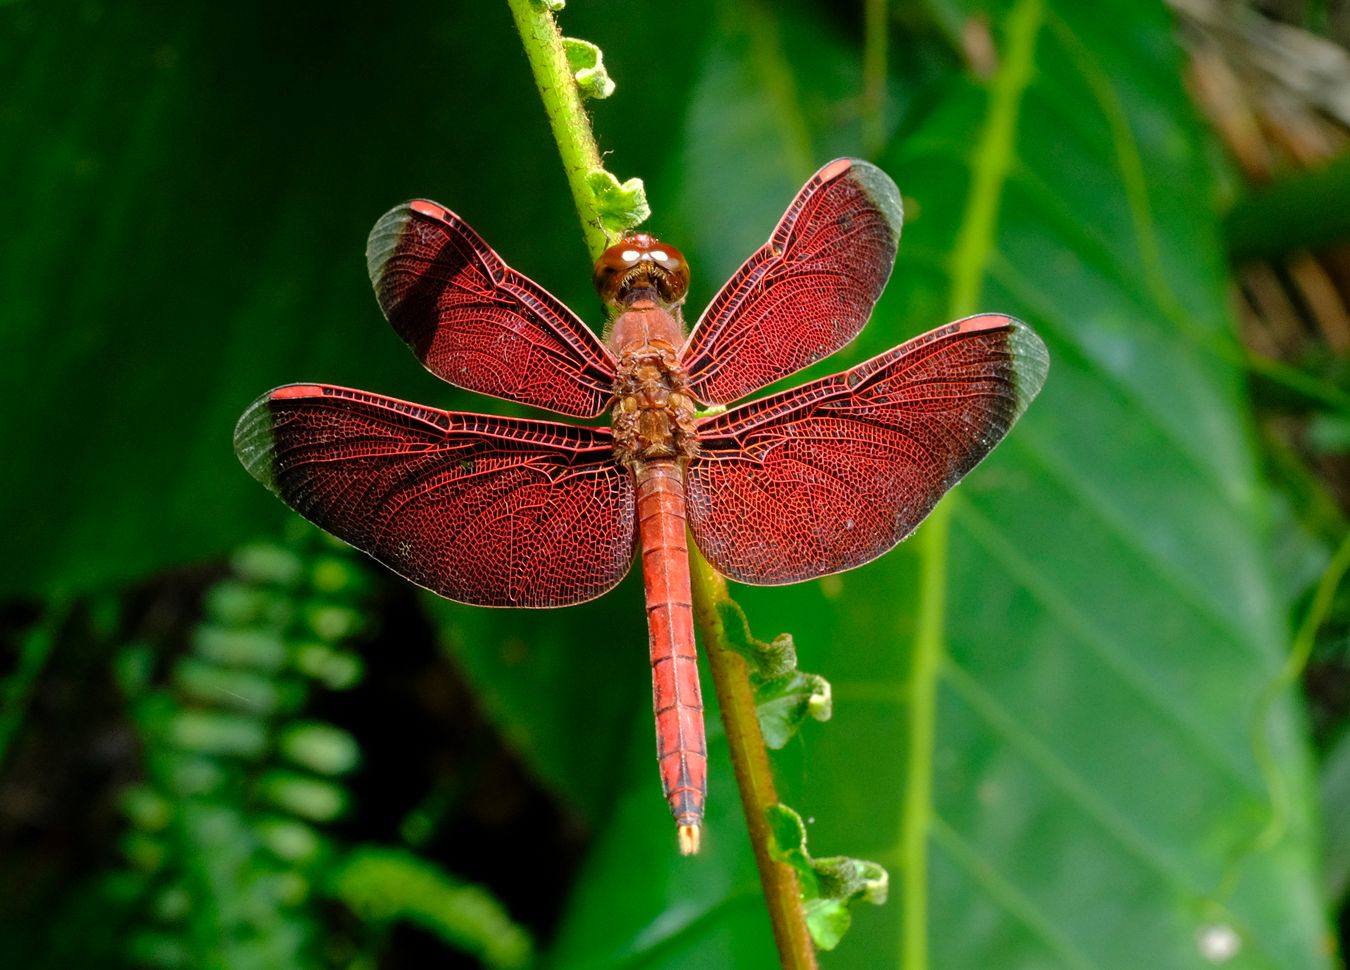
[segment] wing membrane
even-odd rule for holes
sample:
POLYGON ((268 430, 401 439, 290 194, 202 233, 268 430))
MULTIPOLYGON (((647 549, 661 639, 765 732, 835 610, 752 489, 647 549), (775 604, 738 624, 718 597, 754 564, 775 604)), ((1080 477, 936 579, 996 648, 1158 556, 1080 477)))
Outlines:
POLYGON ((374 226, 367 245, 367 267, 380 304, 393 327, 430 371, 455 386, 570 415, 591 418, 603 412, 611 396, 615 370, 614 357, 594 333, 554 296, 510 267, 457 215, 432 202, 418 200, 391 210, 374 226))
POLYGON ((689 463, 686 479, 689 519, 695 541, 707 559, 723 574, 744 583, 769 585, 797 582, 855 567, 882 555, 910 534, 944 494, 991 451, 1042 387, 1049 363, 1045 348, 1035 333, 1014 318, 988 314, 948 324, 843 373, 701 420, 699 427, 700 453, 689 463))
POLYGON ((355 390, 325 385, 290 385, 273 390, 253 403, 241 418, 235 433, 235 450, 250 473, 303 516, 370 555, 409 580, 455 601, 490 606, 551 607, 586 601, 612 588, 628 572, 634 549, 634 495, 631 475, 614 460, 609 429, 442 411, 355 390))
POLYGON ((892 271, 901 228, 901 201, 894 182, 876 166, 857 159, 839 159, 824 166, 798 193, 767 243, 751 256, 715 297, 692 332, 681 355, 693 395, 705 404, 729 403, 840 349, 861 331, 892 271))

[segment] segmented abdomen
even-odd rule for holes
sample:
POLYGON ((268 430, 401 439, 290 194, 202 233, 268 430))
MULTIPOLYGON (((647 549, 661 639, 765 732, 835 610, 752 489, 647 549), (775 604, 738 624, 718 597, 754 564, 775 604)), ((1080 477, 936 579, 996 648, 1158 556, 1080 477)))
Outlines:
POLYGON ((675 460, 642 463, 636 468, 637 510, 649 630, 659 766, 665 793, 681 834, 682 845, 688 837, 697 846, 697 830, 703 818, 706 795, 706 747, 694 635, 682 472, 675 460))

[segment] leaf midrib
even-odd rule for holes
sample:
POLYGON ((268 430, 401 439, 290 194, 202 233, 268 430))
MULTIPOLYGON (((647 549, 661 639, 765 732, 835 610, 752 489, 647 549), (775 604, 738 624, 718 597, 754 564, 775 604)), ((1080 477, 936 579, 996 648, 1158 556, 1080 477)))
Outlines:
MULTIPOLYGON (((902 970, 928 970, 927 849, 933 815, 932 788, 937 682, 943 654, 950 524, 948 507, 944 502, 933 512, 919 536, 920 595, 909 687, 909 754, 900 828, 902 914, 899 946, 902 970)), ((994 250, 996 223, 1004 184, 1013 165, 1018 109, 1033 74, 1033 53, 1045 13, 1041 0, 1019 0, 1009 15, 1005 58, 992 82, 989 112, 972 157, 972 182, 968 205, 957 234, 951 266, 952 290, 948 316, 954 320, 975 312, 990 253, 994 250)))

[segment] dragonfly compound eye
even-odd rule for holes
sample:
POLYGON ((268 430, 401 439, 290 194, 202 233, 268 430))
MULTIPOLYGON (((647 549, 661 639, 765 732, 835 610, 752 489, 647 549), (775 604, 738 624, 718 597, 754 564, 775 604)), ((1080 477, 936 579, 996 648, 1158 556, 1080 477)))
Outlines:
POLYGON ((674 305, 682 300, 688 288, 689 274, 687 263, 679 250, 644 233, 638 233, 623 238, 604 252, 596 262, 593 280, 597 291, 606 304, 615 308, 623 308, 641 295, 655 295, 663 304, 674 305))

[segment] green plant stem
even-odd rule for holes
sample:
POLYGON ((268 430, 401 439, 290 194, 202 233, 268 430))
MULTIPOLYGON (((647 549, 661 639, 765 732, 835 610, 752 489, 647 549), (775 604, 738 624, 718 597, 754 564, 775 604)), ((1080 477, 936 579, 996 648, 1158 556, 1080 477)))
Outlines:
POLYGON ((1254 705, 1250 727, 1252 751, 1270 798, 1270 813, 1263 827, 1228 863, 1213 894, 1215 899, 1227 899, 1236 891, 1245 864, 1253 855, 1273 849, 1287 833, 1292 809, 1289 779, 1274 749, 1269 721, 1277 703, 1298 681, 1310 660, 1316 641, 1316 634, 1332 609, 1336 593, 1350 569, 1350 532, 1344 536, 1320 578, 1307 612, 1292 641, 1289 653, 1275 676, 1265 684, 1254 705))
POLYGON ((907 687, 909 751, 901 824, 902 868, 902 965, 909 970, 928 968, 927 935, 927 846, 932 820, 932 776, 935 735, 937 681, 944 652, 944 639, 950 502, 942 502, 932 512, 915 540, 920 546, 919 612, 907 687))
POLYGON ((1276 676, 1265 686, 1254 709, 1252 734, 1254 754, 1271 797, 1271 813, 1266 825, 1256 839, 1252 852, 1267 851, 1278 843, 1288 828, 1291 798, 1288 780, 1273 749, 1268 722, 1278 700, 1298 682, 1310 659, 1316 642, 1316 635, 1331 610, 1336 593, 1350 568, 1350 534, 1346 534, 1320 578, 1307 612, 1293 639, 1289 653, 1276 676))
MULTIPOLYGON (((928 969, 928 841, 933 825, 932 784, 935 746, 938 684, 946 649, 946 602, 952 497, 939 504, 916 537, 921 563, 919 611, 908 686, 909 722, 907 785, 902 811, 901 966, 906 970, 928 969)), ((959 318, 978 311, 980 294, 995 239, 1004 184, 1014 161, 1019 103, 1033 75, 1035 45, 1045 14, 1042 0, 1018 0, 1009 17, 1002 65, 992 82, 989 112, 973 154, 972 181, 951 264, 950 318, 959 318)))
POLYGON ((587 182, 587 174, 602 168, 600 157, 580 95, 565 56, 561 33, 552 14, 534 0, 506 0, 515 22, 558 148, 592 259, 598 258, 608 244, 601 225, 594 195, 587 182))
MULTIPOLYGON (((745 661, 729 648, 715 605, 730 599, 724 579, 691 547, 694 609, 704 641, 730 747, 733 766, 781 962, 785 970, 814 970, 817 966, 815 951, 806 923, 797 875, 789 865, 772 860, 766 810, 778 802, 745 661)), ((592 256, 598 256, 606 245, 593 195, 586 182, 586 174, 601 168, 595 141, 562 49, 561 35, 551 14, 530 0, 508 0, 562 158, 592 256)))
POLYGON ((786 970, 806 970, 817 967, 815 949, 805 921, 799 882, 792 866, 775 861, 770 854, 770 832, 765 812, 778 801, 745 660, 729 647, 716 604, 730 599, 725 581, 696 550, 691 549, 694 608, 713 678, 741 800, 782 967, 786 970))
POLYGON ((1224 361, 1246 369, 1251 374, 1305 399, 1310 402, 1350 416, 1350 396, 1330 382, 1306 373, 1291 365, 1277 359, 1268 357, 1237 345, 1235 341, 1227 340, 1218 345, 1219 355, 1224 361))

